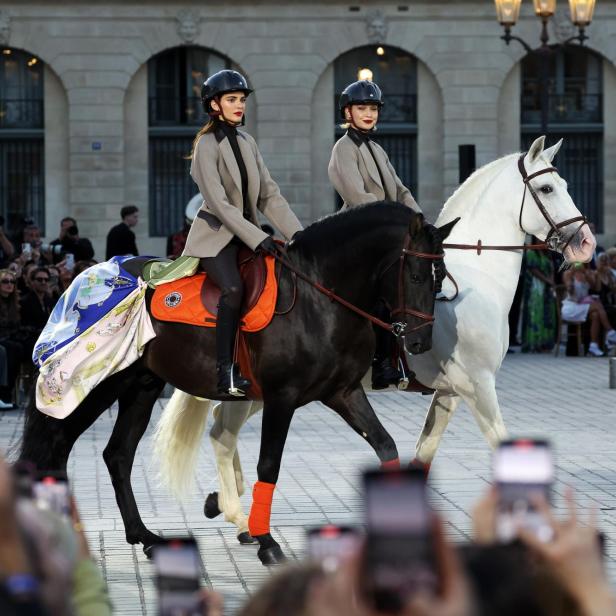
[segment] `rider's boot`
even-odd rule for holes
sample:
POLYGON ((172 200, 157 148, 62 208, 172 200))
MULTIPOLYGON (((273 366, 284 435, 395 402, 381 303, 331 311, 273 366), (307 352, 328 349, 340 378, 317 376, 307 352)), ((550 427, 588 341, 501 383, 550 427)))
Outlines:
POLYGON ((391 385, 397 385, 403 377, 402 373, 393 366, 391 362, 391 343, 390 334, 379 327, 375 327, 376 345, 375 354, 372 363, 372 389, 376 390, 385 389, 391 385))
POLYGON ((221 296, 218 309, 216 332, 217 366, 217 390, 219 394, 225 394, 237 397, 245 397, 247 390, 251 386, 251 382, 240 374, 239 367, 233 363, 233 353, 239 320, 239 310, 227 305, 221 296))

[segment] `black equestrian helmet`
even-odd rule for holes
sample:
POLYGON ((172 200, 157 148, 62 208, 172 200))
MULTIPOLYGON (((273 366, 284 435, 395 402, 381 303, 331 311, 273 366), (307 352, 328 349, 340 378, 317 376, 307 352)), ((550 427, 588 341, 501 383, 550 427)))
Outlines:
POLYGON ((241 91, 247 96, 254 91, 248 87, 247 79, 237 71, 229 69, 225 69, 217 72, 209 77, 203 84, 201 90, 201 97, 204 110, 206 113, 210 113, 210 103, 214 98, 230 92, 241 91))
POLYGON ((374 82, 366 80, 361 80, 349 84, 343 91, 340 97, 339 104, 339 109, 341 117, 345 120, 344 111, 345 107, 355 104, 377 104, 380 109, 384 104, 382 97, 382 92, 379 86, 374 82))

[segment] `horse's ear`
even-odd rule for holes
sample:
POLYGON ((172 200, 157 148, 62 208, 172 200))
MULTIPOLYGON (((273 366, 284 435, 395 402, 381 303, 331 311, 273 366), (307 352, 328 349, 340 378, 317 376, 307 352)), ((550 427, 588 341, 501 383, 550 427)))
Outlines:
POLYGON ((563 139, 561 138, 556 144, 547 149, 543 153, 544 157, 550 162, 552 162, 562 145, 563 139))
POLYGON ((448 223, 442 226, 437 228, 437 231, 441 241, 445 240, 449 235, 451 231, 460 219, 459 216, 448 223))
POLYGON ((545 140, 545 136, 543 135, 536 139, 530 147, 526 156, 527 161, 531 164, 537 161, 543 152, 544 148, 545 140))
POLYGON ((412 217, 409 226, 409 233, 411 237, 415 237, 422 231, 424 224, 424 218, 423 214, 419 213, 415 213, 412 217))

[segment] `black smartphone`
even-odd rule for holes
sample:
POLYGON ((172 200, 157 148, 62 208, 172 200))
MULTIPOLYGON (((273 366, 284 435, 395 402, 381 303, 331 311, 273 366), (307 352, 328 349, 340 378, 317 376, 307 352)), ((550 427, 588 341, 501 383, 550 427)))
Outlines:
POLYGON ((307 549, 310 560, 320 563, 326 572, 334 572, 342 562, 358 552, 361 540, 361 534, 358 529, 348 526, 327 525, 307 530, 307 549))
POLYGON ((548 441, 531 439, 504 440, 493 454, 493 478, 498 490, 498 503, 496 519, 496 537, 503 542, 510 542, 516 537, 518 529, 523 528, 532 532, 542 541, 548 542, 552 539, 553 531, 547 520, 534 506, 534 499, 541 497, 550 503, 552 486, 554 479, 554 465, 552 451, 548 441))
POLYGON ((164 542, 154 546, 153 553, 153 559, 155 567, 159 601, 159 616, 203 616, 204 608, 200 590, 200 581, 203 568, 197 542, 193 537, 172 537, 165 538, 164 542))
POLYGON ((426 477, 423 470, 411 469, 395 470, 377 470, 364 472, 365 516, 367 533, 362 556, 361 573, 361 586, 368 602, 378 611, 394 613, 401 610, 413 594, 419 590, 436 593, 438 588, 438 577, 435 553, 432 510, 427 497, 426 477))
POLYGON ((32 489, 34 499, 37 507, 43 510, 50 510, 62 516, 70 517, 71 513, 71 499, 70 488, 66 472, 58 471, 38 471, 32 489))
POLYGON ((30 499, 34 497, 33 491, 36 474, 36 466, 30 462, 22 460, 17 460, 12 466, 13 477, 14 479, 15 492, 18 497, 30 499))

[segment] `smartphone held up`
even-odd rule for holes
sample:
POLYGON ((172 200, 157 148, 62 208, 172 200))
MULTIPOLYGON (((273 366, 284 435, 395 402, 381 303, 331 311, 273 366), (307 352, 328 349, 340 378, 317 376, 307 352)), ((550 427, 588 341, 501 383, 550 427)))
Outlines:
POLYGON ((552 538, 553 532, 549 522, 536 506, 538 498, 550 503, 552 485, 554 481, 554 463, 550 445, 546 440, 519 439, 503 441, 494 453, 493 464, 493 478, 498 491, 498 501, 496 521, 496 536, 502 543, 511 541, 517 536, 519 528, 532 532, 540 541, 549 542, 552 538))
POLYGON ((197 543, 193 537, 172 537, 155 546, 153 552, 153 559, 156 572, 156 577, 159 596, 159 616, 203 616, 204 612, 203 600, 200 591, 200 581, 203 567, 197 543))
POLYGON ((367 471, 364 475, 366 538, 362 558, 360 585, 368 603, 378 611, 393 613, 400 611, 413 595, 419 591, 436 594, 439 583, 435 553, 434 516, 428 499, 425 473, 421 469, 367 471))

